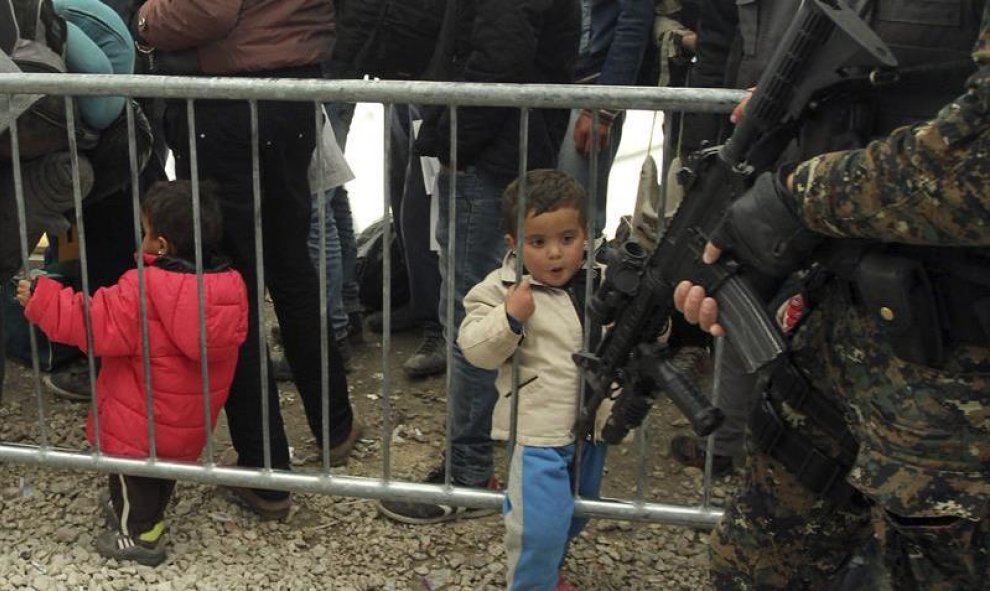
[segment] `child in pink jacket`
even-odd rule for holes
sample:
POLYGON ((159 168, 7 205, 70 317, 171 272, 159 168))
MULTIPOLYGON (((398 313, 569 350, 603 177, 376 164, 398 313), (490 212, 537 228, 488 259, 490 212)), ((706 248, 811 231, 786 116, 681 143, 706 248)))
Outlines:
MULTIPOLYGON (((158 182, 147 192, 142 208, 144 279, 156 453, 160 460, 196 461, 227 398, 240 348, 247 334, 247 292, 241 276, 213 254, 221 236, 220 207, 207 190, 200 193, 200 211, 204 266, 204 307, 210 411, 209 425, 205 422, 198 284, 195 261, 192 185, 189 181, 158 182)), ((93 354, 102 361, 96 383, 95 412, 99 418, 99 448, 106 454, 145 459, 150 453, 148 426, 147 388, 143 347, 138 269, 127 271, 115 285, 97 290, 90 300, 93 354)), ((163 515, 175 485, 175 481, 111 473, 109 480, 108 522, 115 526, 96 537, 96 548, 102 556, 154 566, 165 560, 163 515)), ((44 275, 33 281, 21 280, 17 292, 28 319, 39 326, 51 340, 88 348, 82 295, 44 275)), ((96 446, 94 415, 91 411, 87 427, 88 441, 96 446)))

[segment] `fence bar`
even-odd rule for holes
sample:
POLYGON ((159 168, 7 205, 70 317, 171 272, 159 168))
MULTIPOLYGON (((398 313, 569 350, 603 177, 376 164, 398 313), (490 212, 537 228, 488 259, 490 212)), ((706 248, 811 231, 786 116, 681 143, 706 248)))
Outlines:
MULTIPOLYGON (((518 175, 518 193, 516 197, 516 242, 515 281, 517 289, 522 280, 524 267, 525 223, 527 216, 528 193, 527 172, 529 128, 529 109, 523 107, 520 111, 518 175)), ((511 395, 508 458, 511 464, 517 442, 518 426, 520 369, 519 364, 520 350, 518 345, 512 356, 511 373, 511 395)))
POLYGON ((455 270, 456 242, 455 238, 456 226, 456 201, 458 158, 458 143, 456 139, 458 130, 458 106, 452 105, 449 112, 450 122, 450 163, 447 231, 446 289, 447 293, 444 330, 447 361, 447 370, 445 376, 446 396, 445 463, 445 486, 450 486, 452 477, 452 450, 451 427, 453 423, 453 408, 451 402, 451 388, 454 369, 453 353, 455 328, 454 323, 454 308, 456 277, 455 270))
POLYGON ((327 234, 326 230, 328 195, 333 189, 323 187, 323 181, 326 176, 326 165, 323 153, 323 125, 329 125, 328 117, 325 123, 322 103, 314 102, 314 125, 316 142, 314 153, 320 176, 312 198, 316 200, 319 241, 317 266, 319 310, 321 379, 320 384, 321 408, 321 455, 324 471, 329 472, 330 468, 329 421, 329 337, 329 293, 327 287, 327 234))
MULTIPOLYGON (((30 272, 30 250, 28 246, 26 207, 22 174, 18 128, 17 120, 12 118, 10 126, 11 158, 13 174, 14 195, 19 225, 19 236, 22 264, 25 273, 30 272)), ((40 370, 36 329, 34 325, 29 323, 29 339, 32 355, 32 362, 34 393, 37 404, 38 416, 41 444, 44 448, 48 446, 48 440, 44 401, 40 386, 40 370)), ((7 96, 6 105, 8 114, 11 114, 11 102, 7 96)), ((0 363, 5 363, 6 359, 0 359, 0 363)), ((2 383, 0 383, 0 394, 2 394, 2 383)))
MULTIPOLYGON (((392 211, 391 203, 392 131, 394 105, 383 104, 383 218, 386 222, 383 228, 382 266, 383 280, 382 311, 383 315, 382 349, 382 375, 381 394, 383 443, 382 448, 382 477, 386 482, 391 480, 391 446, 392 436, 390 395, 391 397, 391 366, 389 356, 391 349, 391 313, 392 309, 391 298, 392 288, 391 257, 392 223, 401 224, 401 212, 392 211)), ((412 120, 407 117, 409 124, 408 133, 411 137, 414 132, 412 120)), ((412 158, 412 152, 407 145, 408 158, 412 158)), ((408 106, 403 105, 408 111, 408 106)))
MULTIPOLYGON (((599 145, 598 136, 599 110, 595 109, 591 111, 591 146, 589 162, 589 190, 585 196, 586 200, 586 258, 585 262, 586 272, 584 309, 582 312, 584 320, 583 327, 582 343, 584 351, 591 351, 591 325, 589 313, 593 293, 591 277, 595 265, 597 240, 598 236, 596 231, 597 219, 598 169, 599 145)), ((579 498, 582 471, 581 466, 585 441, 579 438, 576 442, 576 450, 574 462, 574 476, 572 489, 575 499, 579 498)), ((585 410, 586 380, 581 379, 576 402, 576 416, 580 417, 585 410)), ((598 435, 592 427, 592 441, 598 435)), ((569 142, 566 137, 564 146, 569 142)), ((592 425, 597 424, 592 419, 592 425)))
MULTIPOLYGON (((192 197, 195 263, 197 290, 197 317, 200 341, 199 345, 200 353, 201 377, 203 384, 203 398, 204 424, 207 456, 211 462, 214 454, 213 446, 211 401, 208 356, 208 348, 206 326, 204 267, 204 256, 203 247, 200 185, 197 175, 192 187, 192 197)), ((195 144, 195 135, 190 132, 190 142, 195 144)), ((192 111, 194 107, 190 100, 188 108, 192 111)), ((149 417, 149 423, 153 423, 153 412, 149 417)))
POLYGON ((270 431, 269 396, 278 394, 269 392, 268 375, 268 350, 264 327, 264 301, 265 289, 262 224, 262 203, 260 173, 260 146, 257 101, 251 99, 249 106, 250 131, 252 150, 252 185, 255 250, 256 282, 254 288, 256 292, 259 351, 260 397, 263 437, 263 466, 265 470, 272 470, 270 431))
POLYGON ((166 98, 394 103, 407 104, 526 107, 531 108, 610 108, 628 110, 681 110, 694 112, 729 113, 746 94, 743 90, 653 87, 613 87, 602 85, 560 85, 456 83, 425 81, 229 78, 133 75, 55 74, 0 74, 0 92, 62 95, 115 96, 121 95, 166 98))
POLYGON ((86 338, 86 355, 87 359, 91 402, 93 407, 95 447, 97 454, 101 453, 100 421, 95 384, 96 378, 93 332, 91 312, 91 293, 89 277, 85 225, 82 202, 83 200, 79 167, 79 156, 77 143, 74 98, 68 95, 65 102, 66 122, 66 130, 68 141, 68 151, 71 159, 73 199, 79 245, 82 297, 86 338))
POLYGON ((142 370, 145 381, 145 391, 146 413, 148 417, 149 457, 153 460, 157 458, 156 442, 153 419, 154 415, 153 390, 150 363, 150 350, 145 267, 143 256, 143 230, 141 221, 140 196, 134 109, 131 100, 126 100, 125 107, 128 129, 128 156, 131 175, 131 189, 132 223, 135 246, 138 280, 139 310, 139 326, 142 342, 142 370))
MULTIPOLYGON (((0 461, 4 461, 73 470, 108 472, 172 479, 218 485, 273 489, 374 499, 396 499, 474 507, 499 508, 504 497, 502 493, 475 488, 400 482, 382 482, 375 479, 350 476, 329 476, 310 472, 262 471, 216 466, 204 467, 198 464, 159 461, 155 462, 48 449, 40 452, 29 446, 0 445, 0 461)), ((657 503, 642 504, 613 501, 577 500, 575 514, 589 517, 658 522, 691 527, 712 528, 722 516, 722 511, 657 503)))

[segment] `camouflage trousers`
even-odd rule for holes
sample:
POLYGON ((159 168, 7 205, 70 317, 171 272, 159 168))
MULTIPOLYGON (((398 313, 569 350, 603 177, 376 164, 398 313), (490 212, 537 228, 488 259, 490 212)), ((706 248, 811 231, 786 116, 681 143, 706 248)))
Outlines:
POLYGON ((984 590, 990 578, 990 522, 986 518, 976 521, 954 517, 909 519, 894 516, 873 503, 861 502, 841 509, 808 491, 780 464, 765 454, 755 452, 750 455, 745 481, 710 539, 710 574, 715 590, 785 589, 790 590, 842 590, 854 588, 905 590, 984 590), (842 577, 854 555, 866 546, 872 536, 880 541, 883 565, 869 565, 869 585, 856 587, 842 583, 842 577))
MULTIPOLYGON (((744 483, 712 537, 711 550, 712 579, 717 589, 837 589, 835 580, 853 553, 873 537, 880 543, 886 577, 893 589, 967 590, 988 588, 990 577, 990 349, 964 346, 954 349, 944 367, 938 370, 898 360, 870 319, 833 292, 822 299, 794 338, 795 362, 815 388, 813 395, 826 397, 843 413, 848 428, 860 448, 847 480, 862 493, 867 502, 839 508, 809 492, 780 464, 762 452, 751 452, 744 483)), ((832 451, 837 445, 814 428, 815 420, 785 407, 777 410, 787 424, 813 441, 821 450, 832 451)))

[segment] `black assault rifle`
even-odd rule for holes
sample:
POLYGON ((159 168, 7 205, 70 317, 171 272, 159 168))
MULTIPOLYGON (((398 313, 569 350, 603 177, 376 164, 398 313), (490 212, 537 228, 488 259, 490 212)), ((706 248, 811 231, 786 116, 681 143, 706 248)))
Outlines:
POLYGON ((660 390, 667 394, 699 435, 707 435, 721 424, 723 414, 700 395, 695 381, 660 338, 672 314, 674 286, 683 279, 702 285, 719 302, 719 322, 727 328, 728 338, 749 372, 755 372, 782 356, 786 347, 782 335, 766 309, 764 300, 740 272, 739 265, 724 255, 716 265, 701 262, 703 247, 729 204, 749 187, 754 170, 749 155, 758 153, 761 159, 775 159, 783 147, 778 131, 792 128, 813 98, 826 88, 891 70, 897 65, 892 53, 861 18, 841 0, 804 0, 758 83, 757 88, 746 107, 745 116, 725 145, 703 151, 678 175, 685 189, 684 199, 652 254, 633 237, 612 258, 607 276, 588 307, 601 325, 613 325, 593 353, 583 351, 574 355, 588 386, 588 398, 575 424, 575 436, 582 440, 592 429, 598 406, 612 394, 613 384, 623 387, 603 431, 603 439, 615 444, 642 421, 660 390))

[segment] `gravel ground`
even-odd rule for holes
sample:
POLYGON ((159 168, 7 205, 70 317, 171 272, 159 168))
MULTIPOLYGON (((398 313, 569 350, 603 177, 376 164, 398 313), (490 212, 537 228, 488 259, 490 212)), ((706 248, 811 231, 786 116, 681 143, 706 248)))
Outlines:
MULTIPOLYGON (((180 481, 167 515, 169 559, 157 568, 115 563, 97 555, 91 543, 103 524, 95 499, 107 478, 101 474, 52 471, 31 466, 0 465, 0 589, 148 589, 159 590, 214 589, 456 590, 504 588, 505 561, 500 517, 494 516, 433 526, 400 526, 379 516, 375 501, 304 494, 295 495, 292 514, 281 522, 260 522, 216 488, 180 481)), ((601 520, 592 522, 572 546, 563 572, 572 583, 585 590, 696 589, 706 588, 707 535, 688 528, 601 520)), ((398 478, 418 479, 436 462, 443 443, 443 379, 409 382, 397 373, 393 379, 393 420, 399 436, 393 436, 393 470, 398 478)), ((381 424, 378 394, 381 378, 381 350, 374 342, 357 349, 356 367, 350 378, 354 406, 370 427, 349 466, 334 472, 374 477, 380 472, 381 424)), ((701 478, 697 470, 681 468, 665 459, 668 437, 684 430, 685 423, 666 407, 658 409, 647 468, 647 498, 669 502, 698 502, 701 478)), ((36 408, 31 372, 8 362, 5 395, 0 408, 0 442, 37 442, 36 408)), ((82 450, 85 405, 61 401, 45 393, 53 444, 82 450)), ((305 470, 319 454, 307 433, 292 384, 282 384, 282 400, 298 469, 305 470)), ((605 495, 629 498, 635 487, 637 462, 633 448, 617 448, 610 453, 605 495)), ((415 335, 393 335, 392 368, 418 345, 415 335)), ((735 481, 728 478, 715 483, 714 499, 723 499, 735 481)), ((218 451, 229 446, 225 424, 217 428, 218 451)))

